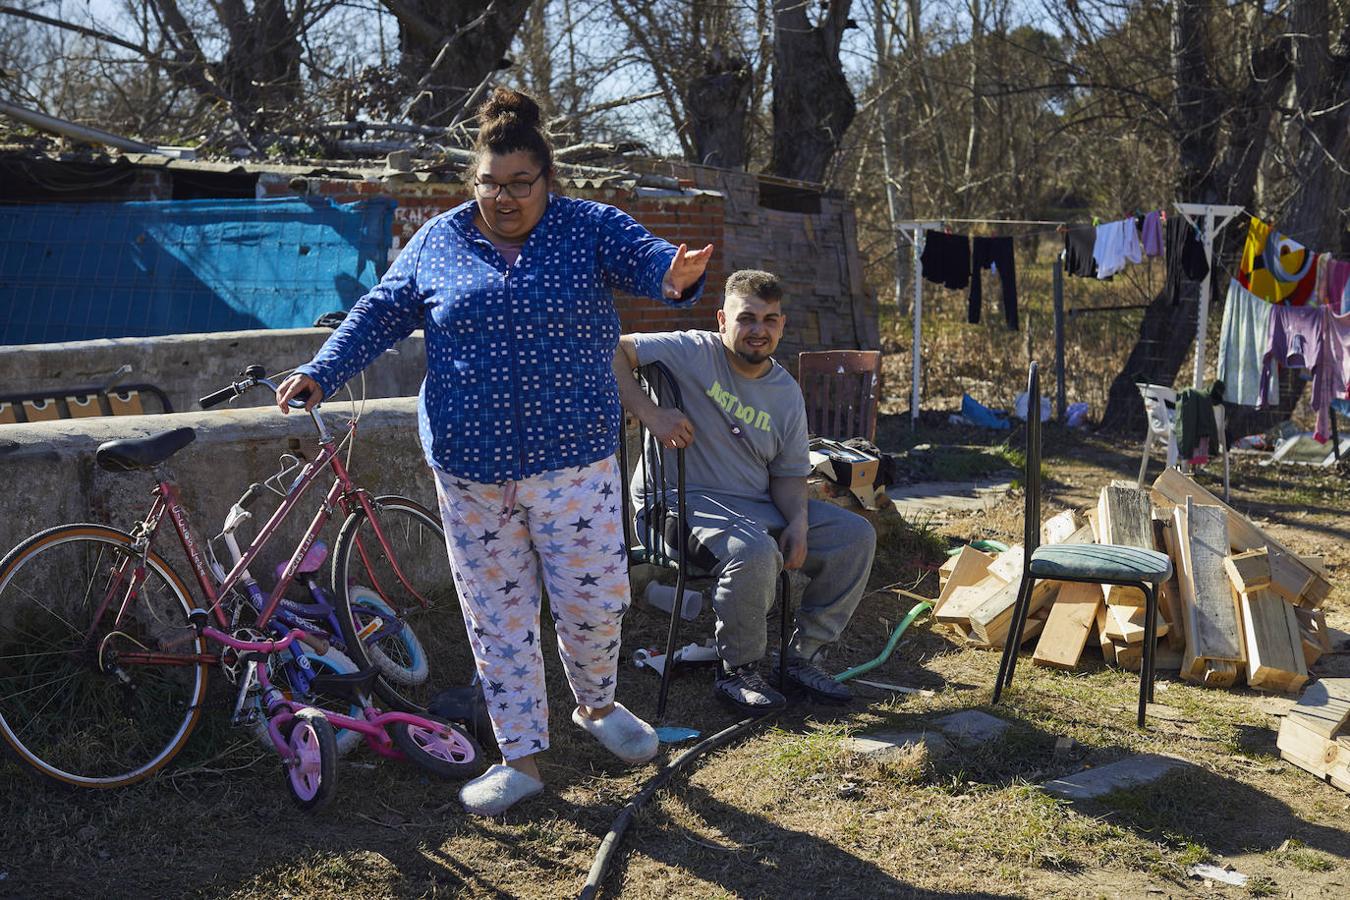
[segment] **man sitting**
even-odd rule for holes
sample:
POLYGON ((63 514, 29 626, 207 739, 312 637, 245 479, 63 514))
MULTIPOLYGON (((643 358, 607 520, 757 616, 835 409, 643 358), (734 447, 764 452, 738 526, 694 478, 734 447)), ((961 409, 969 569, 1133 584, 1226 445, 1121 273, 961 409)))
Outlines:
POLYGON ((721 670, 715 686, 715 696, 740 710, 758 713, 782 707, 787 701, 756 669, 767 648, 766 616, 774 601, 779 571, 801 569, 811 580, 803 594, 786 660, 787 684, 822 702, 847 703, 852 694, 820 668, 822 650, 841 635, 864 592, 875 550, 875 531, 864 518, 823 501, 807 501, 806 477, 811 471, 804 399, 797 382, 772 357, 785 329, 781 287, 774 274, 744 269, 727 278, 724 305, 717 313, 718 330, 622 335, 613 361, 623 403, 665 448, 685 448, 688 530, 694 555, 718 579, 713 599, 721 670), (664 363, 678 382, 686 411, 658 407, 634 380, 633 369, 654 362, 664 363))

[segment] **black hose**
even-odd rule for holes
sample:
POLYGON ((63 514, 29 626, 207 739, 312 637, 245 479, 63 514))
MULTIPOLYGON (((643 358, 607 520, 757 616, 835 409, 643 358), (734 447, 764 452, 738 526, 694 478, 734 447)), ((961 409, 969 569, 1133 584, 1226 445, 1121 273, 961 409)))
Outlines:
POLYGON ((702 740, 668 763, 645 784, 642 789, 627 802, 617 815, 598 849, 579 900, 593 900, 608 871, 612 859, 626 831, 642 807, 681 769, 705 754, 726 744, 746 730, 774 716, 775 712, 742 720, 702 740))

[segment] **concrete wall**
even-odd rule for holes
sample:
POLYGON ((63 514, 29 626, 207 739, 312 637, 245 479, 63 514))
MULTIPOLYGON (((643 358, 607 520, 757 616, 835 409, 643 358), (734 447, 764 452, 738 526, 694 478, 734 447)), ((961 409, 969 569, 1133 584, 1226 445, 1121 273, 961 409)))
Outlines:
MULTIPOLYGON (((326 328, 240 331, 0 347, 0 384, 5 392, 41 391, 103 383, 123 364, 131 365, 132 371, 121 383, 153 383, 166 392, 176 412, 199 410, 197 399, 228 385, 248 365, 259 364, 272 374, 308 361, 330 333, 326 328)), ((364 372, 367 398, 415 396, 425 372, 425 355, 420 331, 396 346, 397 354, 384 354, 364 372)), ((237 407, 263 406, 270 402, 267 391, 255 389, 233 403, 237 407)), ((0 425, 0 434, 27 426, 0 425)), ((360 379, 354 379, 350 386, 359 396, 360 379)))
MULTIPOLYGON (((205 539, 217 533, 230 506, 253 481, 261 481, 278 470, 278 459, 293 438, 308 457, 314 455, 316 433, 307 415, 282 416, 276 409, 240 409, 159 416, 144 416, 46 422, 0 429, 0 480, 8 494, 0 521, 0 554, 6 553, 24 538, 41 529, 70 522, 107 523, 127 531, 148 508, 154 480, 149 472, 111 473, 96 467, 93 453, 102 441, 150 435, 186 425, 197 429, 197 439, 174 456, 167 465, 200 538, 205 539)), ((350 470, 354 479, 373 493, 403 493, 435 509, 435 487, 417 439, 415 398, 398 398, 369 401, 359 425, 350 470)), ((287 557, 317 509, 328 481, 317 483, 294 510, 286 528, 252 572, 266 585, 271 585, 270 568, 287 557)), ((155 545, 191 585, 196 585, 167 518, 155 545)), ((280 499, 269 495, 252 508, 257 520, 265 520, 280 499)), ((332 547, 340 522, 331 524, 322 538, 332 547)), ((335 434, 347 417, 330 414, 327 420, 335 434)))

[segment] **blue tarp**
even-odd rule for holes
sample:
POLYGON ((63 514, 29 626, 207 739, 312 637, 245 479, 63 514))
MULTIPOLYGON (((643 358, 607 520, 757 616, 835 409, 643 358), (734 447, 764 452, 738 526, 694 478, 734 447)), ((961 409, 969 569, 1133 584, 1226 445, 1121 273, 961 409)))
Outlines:
POLYGON ((282 198, 254 200, 209 200, 0 206, 0 344, 18 344, 99 338, 309 326, 323 312, 350 308, 387 267, 394 203, 387 197, 339 205, 327 198, 282 198))

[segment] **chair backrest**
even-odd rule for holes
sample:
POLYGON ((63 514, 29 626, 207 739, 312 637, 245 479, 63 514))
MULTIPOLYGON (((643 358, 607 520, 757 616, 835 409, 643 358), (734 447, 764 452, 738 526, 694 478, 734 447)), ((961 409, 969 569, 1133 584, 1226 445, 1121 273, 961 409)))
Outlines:
MULTIPOLYGON (((1040 538, 1041 442, 1041 423, 1039 415, 1029 414, 1026 421, 1026 440, 1024 481, 1025 501, 1023 546, 1024 550, 1024 570, 1029 564, 1033 553, 1039 545, 1040 538)), ((1031 361, 1029 368, 1027 392, 1029 410, 1039 410, 1041 400, 1038 363, 1031 361)))
MULTIPOLYGON (((686 552, 685 541, 676 542, 678 559, 672 560, 666 554, 662 536, 668 533, 668 526, 686 521, 684 502, 685 486, 684 451, 664 448, 651 438, 646 426, 638 421, 639 459, 630 471, 626 433, 622 436, 619 447, 620 465, 626 479, 641 485, 640 506, 636 510, 627 483, 621 491, 625 541, 630 559, 662 565, 682 564, 686 552), (641 522, 641 533, 636 532, 641 522)), ((649 397, 661 407, 683 410, 681 393, 673 375, 663 363, 653 362, 637 368, 637 374, 649 397)))
POLYGON ((800 353, 798 363, 798 380, 806 402, 808 429, 812 435, 841 440, 859 436, 875 441, 881 372, 881 353, 877 351, 834 350, 800 353))
POLYGON ((1142 383, 1136 384, 1145 405, 1149 429, 1152 434, 1165 438, 1172 429, 1173 412, 1177 401, 1177 392, 1171 388, 1161 385, 1142 383))

